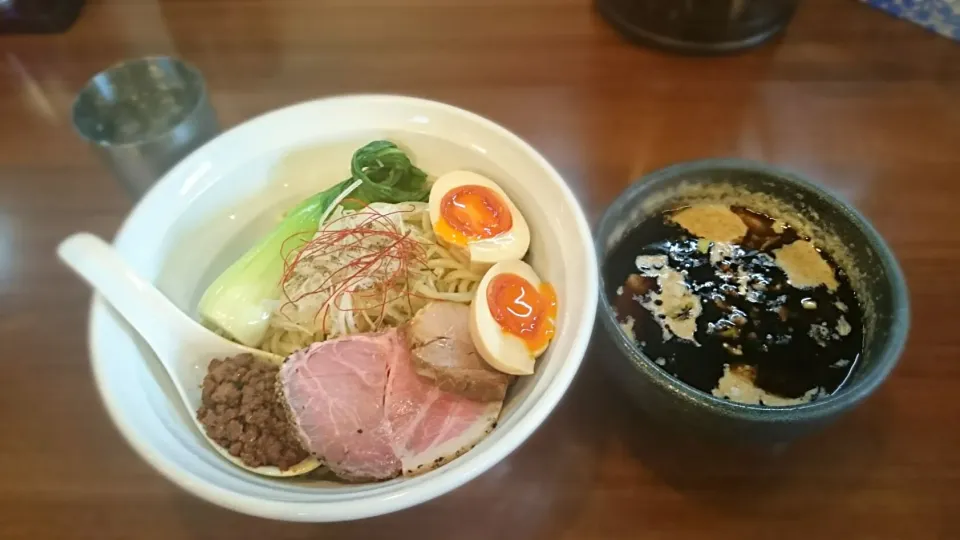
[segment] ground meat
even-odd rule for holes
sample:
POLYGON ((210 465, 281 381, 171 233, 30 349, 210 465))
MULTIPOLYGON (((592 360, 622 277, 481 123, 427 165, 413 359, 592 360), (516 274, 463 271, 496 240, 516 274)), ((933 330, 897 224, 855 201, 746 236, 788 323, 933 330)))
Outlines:
POLYGON ((309 457, 287 421, 286 413, 275 392, 275 383, 278 367, 255 360, 252 355, 245 354, 230 358, 212 360, 208 367, 208 372, 203 381, 202 404, 197 413, 197 417, 209 437, 247 465, 253 467, 270 465, 285 470, 309 457))

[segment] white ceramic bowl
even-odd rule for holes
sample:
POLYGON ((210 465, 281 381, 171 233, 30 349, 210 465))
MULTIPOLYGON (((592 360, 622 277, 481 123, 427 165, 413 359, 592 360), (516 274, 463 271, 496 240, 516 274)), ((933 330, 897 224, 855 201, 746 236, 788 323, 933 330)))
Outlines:
POLYGON ((298 521, 342 521, 387 513, 415 505, 450 491, 481 474, 517 448, 554 409, 579 368, 593 325, 597 301, 597 267, 589 228, 575 198, 557 172, 523 140, 490 121, 454 107, 420 99, 388 96, 346 96, 307 102, 263 115, 231 130, 202 147, 169 172, 134 209, 115 238, 116 247, 128 261, 184 311, 192 315, 205 286, 299 200, 349 176, 349 160, 354 150, 373 139, 388 138, 410 152, 417 165, 433 176, 458 168, 473 169, 497 180, 525 215, 533 235, 528 259, 542 277, 556 285, 559 305, 558 330, 552 345, 538 363, 535 376, 524 378, 512 389, 497 428, 471 451, 441 468, 418 477, 364 485, 344 485, 313 480, 280 480, 258 477, 236 467, 219 457, 196 431, 165 373, 144 343, 102 301, 95 299, 91 308, 90 345, 95 378, 107 409, 124 436, 142 457, 173 482, 208 501, 251 515, 298 521))

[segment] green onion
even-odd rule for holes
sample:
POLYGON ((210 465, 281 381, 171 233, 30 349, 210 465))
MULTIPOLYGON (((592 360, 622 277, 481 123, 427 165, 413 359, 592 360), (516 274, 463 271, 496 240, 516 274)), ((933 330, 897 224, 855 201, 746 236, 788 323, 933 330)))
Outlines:
POLYGON ((369 203, 373 202, 396 203, 412 201, 425 201, 429 194, 429 188, 426 184, 426 173, 413 165, 408 156, 393 143, 381 140, 369 143, 354 154, 351 164, 352 179, 362 181, 353 198, 369 203))
POLYGON ((263 340, 274 305, 281 295, 281 282, 284 271, 284 261, 310 240, 339 203, 352 209, 364 203, 381 202, 394 203, 425 200, 429 193, 426 173, 414 166, 406 154, 389 141, 373 141, 355 152, 351 161, 351 177, 324 191, 310 197, 289 212, 276 229, 263 238, 217 278, 204 293, 199 305, 200 318, 205 325, 221 332, 247 346, 258 346, 263 340))

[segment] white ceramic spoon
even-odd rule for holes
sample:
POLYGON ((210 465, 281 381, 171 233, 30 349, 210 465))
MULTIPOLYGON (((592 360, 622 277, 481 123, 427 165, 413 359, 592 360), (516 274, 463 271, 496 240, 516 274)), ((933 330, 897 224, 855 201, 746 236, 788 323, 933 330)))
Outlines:
MULTIPOLYGON (((90 233, 78 233, 69 237, 58 246, 57 253, 60 258, 95 289, 148 343, 172 379, 198 430, 206 438, 206 434, 195 415, 201 404, 201 385, 211 359, 229 357, 248 352, 263 360, 279 365, 284 360, 280 356, 240 345, 218 336, 184 314, 150 283, 138 275, 108 243, 90 233)), ((232 463, 255 473, 267 476, 286 477, 304 474, 317 468, 320 464, 313 456, 284 471, 272 466, 249 467, 213 441, 207 438, 213 448, 232 463)))

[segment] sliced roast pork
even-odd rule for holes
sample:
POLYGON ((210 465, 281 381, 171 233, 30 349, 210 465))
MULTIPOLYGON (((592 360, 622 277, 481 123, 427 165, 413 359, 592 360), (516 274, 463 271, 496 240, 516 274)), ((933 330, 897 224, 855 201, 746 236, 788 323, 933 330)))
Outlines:
POLYGON ((385 404, 394 449, 401 461, 404 475, 414 475, 431 470, 463 454, 479 442, 495 426, 502 407, 503 399, 482 402, 469 399, 458 394, 442 390, 430 381, 417 374, 409 354, 402 358, 398 358, 392 367, 387 385, 385 404))
POLYGON ((412 475, 428 471, 466 452, 495 426, 503 400, 475 401, 456 393, 442 390, 430 380, 417 374, 406 340, 399 330, 393 329, 379 334, 356 335, 315 344, 290 356, 281 368, 278 380, 279 389, 288 406, 292 421, 305 446, 339 476, 351 480, 374 480, 391 478, 400 474, 412 475))
POLYGON ((389 478, 398 475, 402 465, 391 443, 391 433, 385 421, 384 397, 389 368, 400 357, 409 358, 406 345, 395 331, 385 334, 359 335, 318 343, 292 354, 284 363, 278 376, 280 390, 304 447, 319 458, 334 473, 346 479, 357 480, 389 478))
POLYGON ((474 346, 469 330, 470 307, 459 303, 439 301, 431 303, 421 309, 408 326, 406 334, 412 352, 414 365, 418 374, 431 380, 441 389, 456 393, 480 401, 502 401, 511 377, 491 367, 480 355, 474 346))

